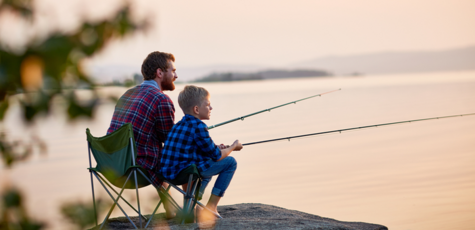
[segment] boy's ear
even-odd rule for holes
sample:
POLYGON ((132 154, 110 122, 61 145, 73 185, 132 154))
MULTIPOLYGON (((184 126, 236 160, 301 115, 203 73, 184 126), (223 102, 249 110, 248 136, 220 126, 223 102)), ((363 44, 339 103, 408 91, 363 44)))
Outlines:
POLYGON ((194 106, 192 110, 193 113, 195 114, 199 114, 199 110, 198 106, 194 106))

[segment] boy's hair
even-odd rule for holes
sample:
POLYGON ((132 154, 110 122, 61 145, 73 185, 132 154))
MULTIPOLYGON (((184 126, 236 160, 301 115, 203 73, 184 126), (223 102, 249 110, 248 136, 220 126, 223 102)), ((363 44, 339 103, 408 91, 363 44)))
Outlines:
POLYGON ((170 53, 156 51, 151 53, 150 53, 143 62, 141 69, 144 80, 152 80, 156 77, 156 73, 157 69, 161 69, 165 73, 169 67, 169 62, 170 60, 174 62, 175 61, 175 57, 170 53))
POLYGON ((179 105, 185 114, 191 114, 194 106, 198 106, 205 101, 203 100, 209 96, 209 93, 205 88, 199 87, 192 85, 187 85, 179 94, 178 99, 179 105))

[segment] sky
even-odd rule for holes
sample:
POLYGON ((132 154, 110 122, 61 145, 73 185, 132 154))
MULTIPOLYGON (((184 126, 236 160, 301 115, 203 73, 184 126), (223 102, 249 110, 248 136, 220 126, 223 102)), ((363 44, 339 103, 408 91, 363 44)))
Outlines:
MULTIPOLYGON (((156 50, 173 53, 178 67, 195 67, 211 65, 254 65, 277 66, 289 64, 319 57, 352 55, 388 51, 432 51, 458 48, 475 45, 475 0, 319 0, 294 0, 290 1, 274 0, 205 0, 199 1, 136 0, 131 1, 135 15, 139 18, 151 20, 153 26, 145 33, 136 34, 123 40, 111 43, 109 47, 89 62, 94 65, 126 65, 139 66, 148 53, 156 50)), ((120 5, 118 0, 71 0, 67 1, 51 0, 37 0, 36 3, 43 16, 36 31, 46 31, 53 23, 66 30, 73 28, 77 19, 85 15, 89 18, 101 18, 111 14, 120 5)), ((0 23, 0 37, 13 37, 21 32, 15 32, 11 23, 0 23)))
POLYGON ((113 47, 104 54, 100 61, 113 63, 141 61, 152 50, 171 52, 177 57, 177 63, 183 66, 197 66, 219 64, 230 64, 241 65, 252 64, 277 66, 323 56, 360 54, 372 52, 400 51, 439 50, 475 45, 475 0, 400 0, 396 1, 380 0, 324 0, 320 1, 302 0, 283 1, 269 0, 251 1, 247 0, 233 1, 217 1, 142 1, 140 7, 145 7, 144 13, 154 14, 154 30, 149 32, 148 38, 137 38, 113 47), (126 52, 130 57, 123 57, 126 52))

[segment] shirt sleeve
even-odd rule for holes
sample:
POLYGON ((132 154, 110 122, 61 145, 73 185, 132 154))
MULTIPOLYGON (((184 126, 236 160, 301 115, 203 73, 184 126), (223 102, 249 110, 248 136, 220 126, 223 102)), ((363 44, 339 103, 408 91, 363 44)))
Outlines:
POLYGON ((205 124, 203 123, 199 125, 198 126, 195 133, 196 137, 195 140, 198 147, 203 155, 210 157, 213 161, 218 161, 221 157, 221 150, 219 149, 217 145, 215 145, 209 134, 208 130, 205 124))
POLYGON ((165 98, 167 99, 160 100, 157 107, 158 110, 156 126, 155 128, 159 139, 163 142, 167 139, 167 136, 174 124, 174 118, 175 110, 174 106, 172 102, 169 98, 165 98))

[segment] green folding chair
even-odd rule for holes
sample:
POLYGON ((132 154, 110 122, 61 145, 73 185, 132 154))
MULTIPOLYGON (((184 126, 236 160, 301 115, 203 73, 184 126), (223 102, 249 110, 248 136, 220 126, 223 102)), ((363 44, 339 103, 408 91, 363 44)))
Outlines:
POLYGON ((107 215, 101 225, 99 229, 102 229, 109 218, 116 204, 136 229, 138 228, 118 202, 120 198, 135 211, 139 216, 140 229, 142 227, 142 218, 147 222, 145 229, 149 224, 164 199, 166 199, 179 210, 182 210, 179 206, 168 193, 169 187, 165 191, 157 190, 161 198, 150 218, 148 219, 142 215, 140 204, 139 193, 138 189, 152 184, 147 171, 140 166, 135 164, 135 160, 136 148, 133 133, 133 129, 131 123, 126 123, 114 132, 102 137, 93 137, 89 129, 86 129, 89 157, 89 169, 91 180, 92 194, 97 227, 97 215, 94 189, 93 174, 114 202, 107 215), (121 196, 125 189, 136 189, 137 209, 121 196), (97 164, 94 168, 92 167, 91 158, 91 151, 97 164), (122 189, 118 193, 111 185, 111 184, 122 189), (114 197, 109 190, 114 192, 117 197, 114 197))

